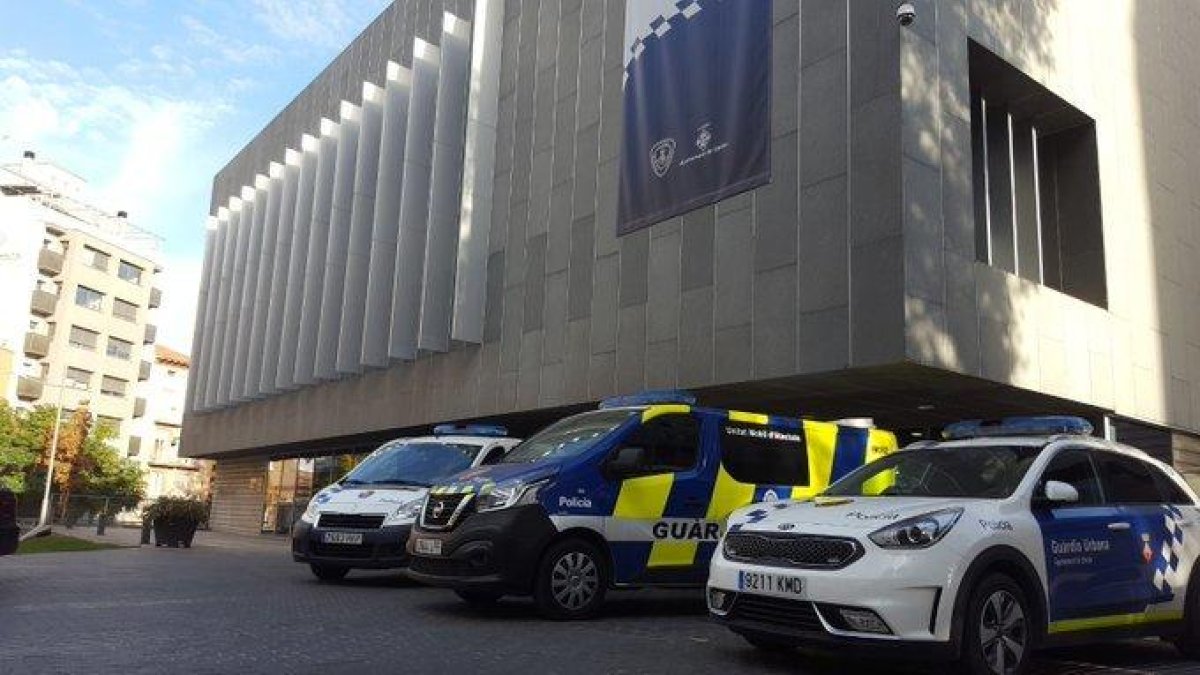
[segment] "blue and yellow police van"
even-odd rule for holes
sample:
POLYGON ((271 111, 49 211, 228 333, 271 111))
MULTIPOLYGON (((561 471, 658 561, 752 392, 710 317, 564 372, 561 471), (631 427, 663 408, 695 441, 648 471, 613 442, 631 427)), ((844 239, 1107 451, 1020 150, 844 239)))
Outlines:
POLYGON ((559 619, 583 618, 596 613, 609 589, 651 586, 702 587, 728 514, 749 503, 810 497, 859 466, 895 451, 895 435, 859 423, 838 424, 695 406, 695 398, 685 392, 651 392, 607 400, 596 410, 561 419, 518 445, 497 464, 470 469, 431 489, 409 539, 410 577, 426 584, 452 588, 468 603, 491 603, 505 595, 532 595, 544 616, 559 619))

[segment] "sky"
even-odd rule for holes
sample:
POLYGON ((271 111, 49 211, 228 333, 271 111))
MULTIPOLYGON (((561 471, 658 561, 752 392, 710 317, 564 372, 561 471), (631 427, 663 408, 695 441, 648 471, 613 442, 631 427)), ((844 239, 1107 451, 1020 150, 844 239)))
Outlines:
POLYGON ((163 304, 154 320, 159 325, 159 343, 187 353, 190 348, 212 179, 215 173, 289 102, 391 1, 386 0, 39 0, 8 7, 0 26, 0 162, 16 161, 26 149, 87 179, 101 207, 128 210, 131 222, 161 236, 164 271, 156 285, 163 289, 163 304))

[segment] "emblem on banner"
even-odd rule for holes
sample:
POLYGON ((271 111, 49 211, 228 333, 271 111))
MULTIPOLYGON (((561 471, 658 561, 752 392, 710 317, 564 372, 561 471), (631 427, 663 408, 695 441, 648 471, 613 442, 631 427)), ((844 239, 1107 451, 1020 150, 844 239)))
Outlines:
POLYGON ((676 143, 674 139, 670 138, 666 138, 659 141, 652 146, 650 150, 650 154, 651 166, 654 173, 658 178, 664 177, 671 167, 674 157, 676 143))
POLYGON ((711 124, 704 124, 697 129, 695 140, 695 145, 699 151, 703 152, 707 150, 713 138, 713 135, 711 131, 711 124))

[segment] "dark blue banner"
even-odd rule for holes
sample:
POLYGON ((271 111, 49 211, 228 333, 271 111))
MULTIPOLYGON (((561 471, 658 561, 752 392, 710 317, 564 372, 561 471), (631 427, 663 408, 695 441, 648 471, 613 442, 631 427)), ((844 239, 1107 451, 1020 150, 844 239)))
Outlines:
POLYGON ((622 142, 617 232, 622 235, 768 182, 770 178, 770 106, 772 2, 766 0, 627 0, 624 97, 623 101, 624 131, 622 142))

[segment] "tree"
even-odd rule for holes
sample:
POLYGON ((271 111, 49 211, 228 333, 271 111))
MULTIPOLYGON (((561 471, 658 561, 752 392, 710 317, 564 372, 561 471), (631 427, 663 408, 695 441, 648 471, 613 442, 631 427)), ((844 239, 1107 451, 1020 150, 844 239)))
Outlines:
POLYGON ((42 453, 44 432, 50 428, 53 418, 53 409, 45 408, 27 412, 15 410, 4 401, 0 399, 0 487, 5 487, 18 494, 26 492, 30 487, 30 475, 38 465, 42 453))
MULTIPOLYGON (((65 518, 71 496, 78 482, 78 476, 88 473, 88 459, 80 456, 92 432, 92 416, 87 407, 83 406, 73 412, 66 422, 60 427, 55 454, 55 462, 53 484, 60 496, 61 514, 65 518)), ((43 470, 48 463, 54 441, 53 429, 45 436, 45 458, 43 470)))

